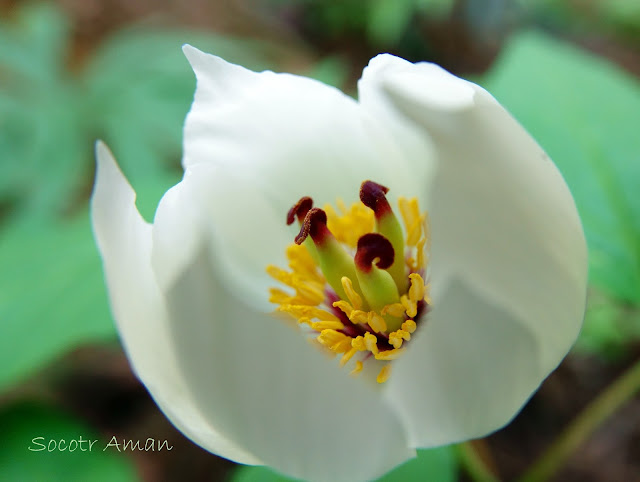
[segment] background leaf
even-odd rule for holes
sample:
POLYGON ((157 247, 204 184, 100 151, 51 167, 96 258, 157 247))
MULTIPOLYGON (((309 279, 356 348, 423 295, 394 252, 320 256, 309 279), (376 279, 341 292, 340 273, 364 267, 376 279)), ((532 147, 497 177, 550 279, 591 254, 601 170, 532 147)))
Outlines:
POLYGON ((584 226, 590 250, 590 280, 608 293, 628 302, 640 302, 640 197, 637 192, 640 185, 640 87, 636 80, 607 62, 539 33, 527 32, 514 37, 484 83, 490 92, 514 114, 546 150, 562 172, 575 198, 584 226))
MULTIPOLYGON (((409 482, 456 482, 458 478, 458 463, 456 454, 452 447, 448 446, 435 449, 419 450, 417 457, 396 468, 378 480, 378 482, 394 482, 398 481, 409 482)), ((231 482, 293 482, 295 479, 285 477, 274 472, 268 468, 260 466, 244 466, 237 469, 231 478, 231 482)))
MULTIPOLYGON (((53 409, 24 404, 5 408, 0 413, 2 448, 0 452, 0 471, 3 481, 12 482, 32 481, 63 482, 105 481, 116 482, 132 482, 137 480, 134 469, 126 457, 114 453, 115 448, 102 451, 107 443, 81 423, 66 415, 53 409), (80 436, 85 440, 99 440, 93 446, 91 451, 80 452, 80 448, 73 452, 56 450, 30 451, 29 447, 36 449, 43 448, 32 442, 32 438, 41 437, 45 438, 36 442, 47 444, 52 439, 58 441, 63 438, 67 443, 73 439, 78 440, 80 436)), ((89 444, 84 442, 83 447, 88 449, 89 444)))
POLYGON ((0 265, 4 268, 0 272, 0 318, 2 322, 2 335, 0 339, 0 390, 13 383, 80 343, 109 338, 115 339, 115 330, 108 308, 100 260, 92 236, 87 212, 83 216, 72 222, 57 225, 23 224, 8 229, 0 241, 0 265))

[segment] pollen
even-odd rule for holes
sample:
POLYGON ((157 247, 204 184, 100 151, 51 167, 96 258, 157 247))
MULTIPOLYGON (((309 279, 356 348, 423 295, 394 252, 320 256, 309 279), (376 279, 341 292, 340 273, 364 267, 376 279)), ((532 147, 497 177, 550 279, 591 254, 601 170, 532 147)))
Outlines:
POLYGON ((269 288, 269 301, 277 305, 276 312, 285 313, 297 321, 297 328, 308 341, 332 358, 339 354, 337 366, 350 368, 350 374, 374 378, 379 385, 385 383, 391 375, 391 364, 411 348, 413 335, 422 323, 431 305, 428 269, 430 243, 427 211, 421 211, 417 198, 399 197, 397 207, 400 217, 396 218, 387 196, 389 189, 371 181, 364 181, 360 189, 360 202, 348 206, 338 198, 335 207, 328 204, 322 209, 314 208, 312 198, 302 197, 287 214, 287 224, 293 224, 297 219, 301 230, 285 251, 288 269, 268 264, 265 272, 280 285, 269 288), (363 371, 365 363, 375 369, 363 371))

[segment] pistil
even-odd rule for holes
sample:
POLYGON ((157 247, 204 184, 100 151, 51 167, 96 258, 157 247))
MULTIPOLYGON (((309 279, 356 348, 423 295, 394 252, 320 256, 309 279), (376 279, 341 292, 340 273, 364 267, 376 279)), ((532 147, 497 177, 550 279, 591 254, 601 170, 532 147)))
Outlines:
MULTIPOLYGON (((386 306, 400 303, 400 296, 395 282, 390 273, 385 270, 393 264, 395 256, 391 242, 379 233, 370 233, 361 237, 358 242, 355 258, 356 273, 365 298, 371 308, 380 313, 386 306)), ((383 315, 386 326, 382 331, 393 331, 399 328, 404 320, 389 313, 383 315)))
POLYGON ((320 268, 330 286, 341 299, 349 299, 341 281, 343 277, 349 278, 353 284, 353 290, 360 295, 361 292, 353 260, 335 238, 327 227, 327 217, 325 212, 318 208, 312 208, 306 215, 300 232, 294 242, 299 245, 310 236, 316 249, 320 268))
MULTIPOLYGON (((309 211, 313 208, 313 201, 311 197, 307 196, 304 196, 288 211, 286 221, 288 225, 294 224, 296 217, 301 228, 303 227, 304 220, 309 211)), ((312 240, 306 240, 303 244, 316 263, 319 261, 318 254, 312 240)))
POLYGON ((376 228, 376 231, 381 234, 390 241, 396 254, 394 262, 386 269, 394 280, 399 292, 406 292, 408 285, 407 274, 405 270, 404 253, 404 237, 401 225, 394 213, 386 197, 388 188, 369 180, 363 182, 360 189, 360 198, 362 203, 374 211, 376 228))

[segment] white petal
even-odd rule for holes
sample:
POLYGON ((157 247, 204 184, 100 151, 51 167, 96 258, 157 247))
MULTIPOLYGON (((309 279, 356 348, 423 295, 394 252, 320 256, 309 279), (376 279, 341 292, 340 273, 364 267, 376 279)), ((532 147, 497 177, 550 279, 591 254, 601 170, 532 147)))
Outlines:
POLYGON ((538 340, 509 313, 493 305, 463 282, 453 281, 419 330, 414 336, 408 353, 394 363, 392 375, 385 388, 391 404, 397 407, 414 447, 432 447, 480 437, 504 425, 516 414, 544 377, 537 364, 538 340))
POLYGON ((97 170, 96 183, 91 204, 94 233, 102 256, 113 314, 125 349, 134 370, 168 418, 188 437, 201 446, 224 457, 243 463, 259 464, 258 460, 247 452, 231 443, 220 435, 196 407, 189 396, 178 368, 169 339, 166 323, 166 310, 151 268, 151 226, 142 219, 135 206, 135 193, 124 177, 108 149, 102 142, 96 144, 97 170))
POLYGON ((404 159, 390 159, 390 148, 379 138, 376 125, 354 100, 338 90, 311 79, 288 74, 278 74, 270 72, 255 73, 185 45, 184 50, 196 74, 197 88, 193 105, 186 119, 183 162, 186 168, 202 162, 231 165, 249 182, 255 183, 256 196, 262 195, 284 213, 302 196, 309 195, 320 204, 331 201, 340 196, 348 202, 356 200, 360 183, 367 178, 378 179, 395 178, 393 164, 404 159))
MULTIPOLYGON (((439 71, 435 89, 447 99, 439 103, 432 94, 417 94, 420 88, 428 89, 432 74, 425 75, 425 82, 420 81, 424 66, 410 66, 406 67, 407 76, 396 69, 391 77, 378 79, 379 95, 431 135, 439 160, 430 205, 432 241, 431 262, 431 284, 436 285, 451 277, 463 280, 477 297, 494 306, 494 310, 519 325, 518 329, 529 332, 535 341, 535 350, 530 362, 533 375, 526 380, 530 393, 562 359, 578 334, 584 313, 587 272, 587 251, 581 224, 571 195, 556 167, 517 122, 484 90, 474 85, 439 71), (455 102, 455 91, 461 98, 455 102)), ((504 378, 505 387, 514 387, 514 395, 525 401, 524 391, 517 389, 524 381, 504 378)), ((500 426, 512 414, 505 410, 504 416, 487 421, 487 428, 500 426)), ((491 356, 506 360, 512 348, 505 346, 502 352, 497 351, 491 356)), ((472 370, 468 378, 489 376, 472 370)), ((470 314, 467 325, 472 326, 476 319, 470 314)), ((421 378, 420 368, 416 367, 413 375, 421 378)), ((501 330, 492 334, 501 338, 501 330)))
MULTIPOLYGON (((426 197, 426 169, 411 169, 410 160, 398 145, 388 119, 377 119, 340 91, 310 79, 288 74, 255 73, 185 45, 184 50, 197 76, 195 100, 186 120, 183 163, 191 179, 195 209, 202 209, 209 218, 218 252, 223 253, 221 262, 235 268, 229 275, 234 283, 253 282, 266 295, 265 265, 281 262, 286 245, 292 243, 296 228, 287 228, 284 221, 288 210, 301 196, 310 195, 318 206, 335 202, 338 197, 349 203, 357 200, 360 183, 368 178, 389 186, 393 196, 401 195, 426 197)), ((431 151, 421 153, 425 165, 429 165, 431 151)))
POLYGON ((419 109, 428 108, 435 111, 453 111, 467 109, 473 105, 474 91, 473 84, 453 76, 436 64, 426 63, 413 64, 403 59, 387 54, 381 54, 372 59, 364 71, 363 76, 359 83, 360 98, 366 97, 368 102, 372 103, 385 104, 391 108, 395 108, 394 100, 387 97, 383 89, 392 88, 417 105, 419 109))
POLYGON ((384 404, 379 393, 360 381, 352 379, 332 361, 307 342, 292 324, 249 308, 251 294, 229 283, 219 262, 220 256, 210 256, 206 225, 184 219, 183 213, 191 201, 185 189, 171 203, 161 204, 154 228, 154 262, 168 301, 172 337, 187 386, 202 412, 228 439, 252 452, 266 464, 288 475, 313 480, 363 480, 376 477, 415 454, 409 447, 400 422, 384 404), (198 245, 200 249, 185 270, 176 277, 175 270, 162 268, 163 260, 181 247, 198 245))

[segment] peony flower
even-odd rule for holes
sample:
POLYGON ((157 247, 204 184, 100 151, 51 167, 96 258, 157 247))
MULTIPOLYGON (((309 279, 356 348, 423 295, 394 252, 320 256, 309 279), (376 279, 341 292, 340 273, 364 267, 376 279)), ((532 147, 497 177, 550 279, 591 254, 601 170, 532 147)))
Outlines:
POLYGON ((132 368, 172 423, 194 442, 213 453, 243 464, 264 464, 293 477, 314 480, 363 480, 375 478, 427 448, 480 437, 508 423, 569 350, 580 329, 585 304, 587 252, 581 224, 570 193, 554 163, 488 92, 429 63, 413 64, 387 54, 373 58, 358 83, 358 101, 314 80, 287 74, 255 73, 187 46, 183 49, 197 76, 196 96, 184 127, 184 179, 163 196, 152 224, 145 223, 135 207, 135 195, 105 144, 97 143, 98 174, 92 201, 93 228, 103 260, 113 315, 132 368))

